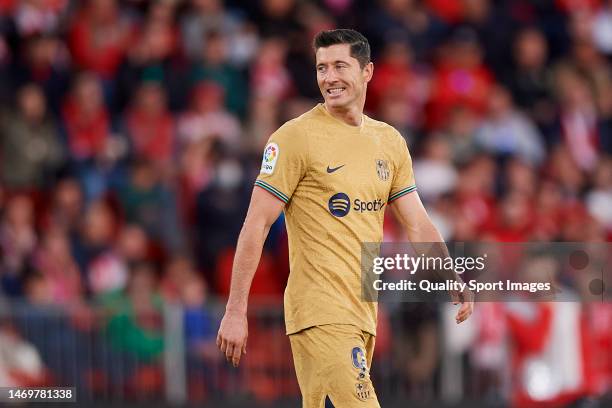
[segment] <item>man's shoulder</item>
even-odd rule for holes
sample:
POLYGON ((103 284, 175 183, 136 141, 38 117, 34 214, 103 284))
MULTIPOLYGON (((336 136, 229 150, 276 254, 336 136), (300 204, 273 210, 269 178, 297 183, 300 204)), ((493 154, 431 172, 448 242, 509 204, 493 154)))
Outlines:
POLYGON ((295 135, 303 135, 307 134, 308 130, 313 126, 320 120, 321 116, 319 106, 319 104, 308 111, 294 118, 287 121, 277 129, 276 133, 281 133, 295 135))
POLYGON ((397 142, 402 140, 403 138, 400 132, 394 127, 386 122, 374 119, 366 115, 364 115, 366 123, 366 126, 376 131, 377 134, 383 137, 386 137, 397 142))

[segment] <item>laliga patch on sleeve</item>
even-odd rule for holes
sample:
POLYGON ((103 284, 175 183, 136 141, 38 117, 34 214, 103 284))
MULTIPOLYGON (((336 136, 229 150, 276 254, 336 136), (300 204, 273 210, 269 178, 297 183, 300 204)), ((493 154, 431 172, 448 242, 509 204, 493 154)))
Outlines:
POLYGON ((260 173, 265 174, 272 174, 274 170, 279 154, 279 148, 277 144, 272 142, 272 143, 267 144, 264 150, 262 164, 260 173))

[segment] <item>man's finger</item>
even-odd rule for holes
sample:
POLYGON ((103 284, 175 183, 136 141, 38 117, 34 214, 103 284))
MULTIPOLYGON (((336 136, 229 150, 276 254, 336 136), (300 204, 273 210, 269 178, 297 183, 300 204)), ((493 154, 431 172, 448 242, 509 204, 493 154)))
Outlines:
POLYGON ((247 339, 245 338, 242 349, 243 354, 246 354, 247 353, 246 349, 247 345, 247 339))
POLYGON ((456 318, 456 322, 459 323, 463 322, 466 318, 465 314, 458 314, 456 318))
POLYGON ((234 343, 229 343, 225 353, 227 362, 231 361, 231 359, 233 355, 235 347, 234 343))
POLYGON ((456 316, 456 320, 458 324, 464 321, 471 315, 472 311, 471 303, 464 303, 458 312, 456 316))
POLYGON ((234 367, 238 367, 240 360, 242 351, 244 350, 244 344, 242 347, 236 346, 234 349, 234 351, 232 357, 232 362, 234 367))
POLYGON ((466 314, 467 308, 467 304, 462 304, 462 305, 458 312, 457 313, 457 319, 461 318, 462 317, 466 314))
POLYGON ((226 340, 224 339, 222 339, 220 349, 223 354, 225 355, 228 344, 226 340))
POLYGON ((219 349, 221 346, 221 335, 219 332, 216 338, 216 344, 219 349))

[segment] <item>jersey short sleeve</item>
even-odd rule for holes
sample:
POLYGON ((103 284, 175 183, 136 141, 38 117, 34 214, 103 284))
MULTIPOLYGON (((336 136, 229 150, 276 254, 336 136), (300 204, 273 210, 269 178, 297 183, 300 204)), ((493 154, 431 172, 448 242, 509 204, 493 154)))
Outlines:
POLYGON ((307 165, 307 148, 305 136, 303 130, 296 125, 288 122, 271 135, 264 149, 260 173, 255 182, 255 185, 267 191, 286 204, 293 194, 299 182, 303 177, 305 173, 307 165))
POLYGON ((397 143, 398 147, 396 150, 394 167, 395 167, 390 193, 388 200, 389 203, 411 192, 416 190, 416 187, 411 158, 405 139, 397 132, 397 143))

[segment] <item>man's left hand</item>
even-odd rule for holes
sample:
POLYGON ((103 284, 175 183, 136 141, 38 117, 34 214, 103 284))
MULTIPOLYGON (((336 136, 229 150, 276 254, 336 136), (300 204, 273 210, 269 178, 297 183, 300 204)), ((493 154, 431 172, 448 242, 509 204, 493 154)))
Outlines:
POLYGON ((456 323, 459 324, 469 318, 473 312, 474 306, 474 298, 473 294, 469 289, 465 289, 464 291, 458 294, 458 298, 455 297, 453 300, 453 305, 461 304, 461 306, 457 313, 456 318, 456 323))

